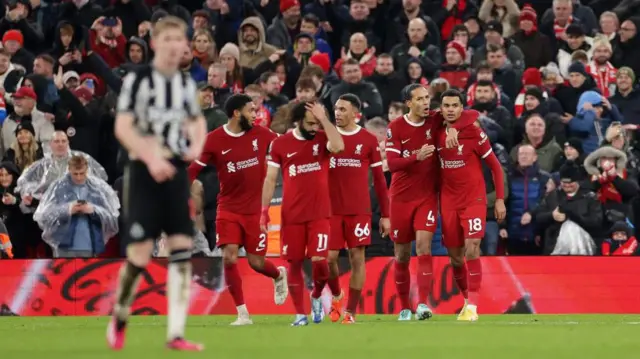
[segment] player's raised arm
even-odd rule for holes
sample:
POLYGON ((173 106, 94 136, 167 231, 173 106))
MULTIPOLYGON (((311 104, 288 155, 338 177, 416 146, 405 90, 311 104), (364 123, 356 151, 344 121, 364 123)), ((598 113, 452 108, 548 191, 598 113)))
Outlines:
POLYGON ((330 121, 327 116, 325 108, 321 104, 316 102, 317 103, 308 103, 306 107, 307 111, 310 111, 313 115, 321 124, 326 134, 328 139, 327 148, 330 152, 334 153, 338 153, 344 150, 344 142, 341 135, 335 127, 330 121))

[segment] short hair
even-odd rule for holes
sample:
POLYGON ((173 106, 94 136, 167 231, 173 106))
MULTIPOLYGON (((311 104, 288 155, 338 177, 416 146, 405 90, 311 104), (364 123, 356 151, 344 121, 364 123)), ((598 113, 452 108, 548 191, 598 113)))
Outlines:
POLYGON ((393 60, 393 57, 388 53, 383 53, 376 57, 379 59, 389 59, 393 60))
POLYGON ((479 62, 475 68, 476 73, 480 72, 481 71, 486 71, 493 72, 493 70, 487 61, 481 61, 480 64, 479 62))
POLYGON ((36 59, 40 59, 49 64, 52 66, 55 65, 55 61, 56 62, 54 58, 48 54, 44 53, 46 54, 41 54, 36 57, 36 59))
POLYGON ((84 156, 80 155, 73 155, 69 160, 68 164, 68 168, 75 169, 80 169, 88 167, 88 162, 86 158, 84 156))
POLYGON ((479 80, 481 81, 477 81, 476 87, 491 87, 493 89, 494 84, 493 83, 493 82, 486 80, 479 80))
POLYGON ((324 71, 319 66, 312 64, 308 64, 308 65, 304 67, 300 74, 300 77, 309 77, 307 78, 315 77, 323 79, 324 77, 324 71))
POLYGON ((389 108, 404 113, 408 111, 407 107, 404 103, 396 101, 394 101, 390 103, 389 108))
POLYGON ((459 24, 454 26, 451 32, 452 38, 452 40, 454 35, 459 32, 464 32, 468 35, 470 35, 469 31, 466 26, 462 24, 459 24))
POLYGON ((342 66, 342 67, 350 65, 355 65, 359 66, 359 61, 353 58, 348 58, 347 60, 343 61, 342 66))
POLYGON ((202 17, 206 19, 208 21, 210 21, 210 17, 207 11, 201 9, 193 12, 192 17, 193 18, 198 17, 202 17))
POLYGON ((267 83, 270 77, 278 75, 274 72, 268 71, 270 72, 265 72, 261 74, 258 80, 258 83, 261 84, 267 83))
POLYGON ((310 13, 305 15, 304 16, 302 19, 303 22, 312 23, 315 27, 319 27, 320 25, 320 21, 318 17, 314 14, 310 13))
POLYGON ((259 85, 255 84, 250 84, 244 88, 244 93, 251 92, 256 92, 260 94, 261 96, 265 96, 266 94, 264 90, 259 85))
POLYGON ((612 11, 604 11, 600 16, 600 20, 605 17, 609 17, 613 18, 617 26, 619 23, 619 19, 616 13, 612 11))
POLYGON ((239 111, 243 109, 247 104, 252 102, 252 98, 244 94, 234 94, 227 99, 224 105, 225 112, 228 118, 232 118, 235 111, 237 110, 239 111))
POLYGON ((463 105, 464 103, 464 98, 461 92, 455 89, 448 89, 442 93, 440 97, 441 101, 444 100, 445 97, 457 97, 463 105))
POLYGON ((382 128, 383 129, 387 127, 389 123, 388 121, 381 117, 375 117, 373 118, 368 120, 365 124, 365 128, 370 129, 378 129, 382 128))
POLYGON ((496 44, 488 44, 487 49, 487 54, 492 53, 498 52, 500 51, 505 52, 505 50, 504 46, 496 44))
POLYGON ((306 105, 309 103, 306 101, 301 101, 299 102, 294 104, 289 114, 290 118, 290 123, 294 123, 303 120, 306 115, 307 110, 306 109, 306 105))
POLYGON ((307 77, 300 77, 296 84, 296 90, 311 90, 316 91, 316 86, 312 79, 307 77))
POLYGON ((571 56, 571 61, 572 63, 577 62, 588 62, 589 60, 588 53, 583 50, 577 50, 573 52, 571 56))
POLYGON ((357 95, 351 93, 347 93, 340 96, 339 96, 338 100, 342 100, 348 102, 359 111, 361 110, 362 106, 362 105, 361 101, 357 95))
POLYGON ((401 94, 402 100, 406 102, 411 100, 413 96, 412 93, 413 91, 419 88, 426 88, 421 84, 409 84, 403 88, 401 94))
POLYGON ((59 31, 61 34, 73 36, 73 35, 75 31, 73 25, 67 23, 60 26, 59 31))
POLYGON ((219 71, 222 72, 226 73, 226 66, 220 62, 214 62, 209 66, 209 70, 219 71))
POLYGON ((180 18, 175 16, 169 15, 170 16, 163 17, 158 21, 154 24, 151 33, 153 37, 159 36, 163 32, 171 29, 182 30, 186 35, 187 29, 187 24, 180 18))

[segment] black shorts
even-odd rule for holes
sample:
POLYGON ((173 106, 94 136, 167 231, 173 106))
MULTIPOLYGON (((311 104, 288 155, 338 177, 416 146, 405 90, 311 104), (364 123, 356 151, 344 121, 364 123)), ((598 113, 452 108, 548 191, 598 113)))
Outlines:
POLYGON ((182 164, 176 166, 177 171, 173 178, 158 184, 151 176, 145 164, 140 161, 129 161, 126 166, 124 179, 123 202, 124 227, 121 232, 127 239, 127 243, 139 242, 151 239, 157 239, 163 231, 167 236, 176 235, 194 236, 194 223, 191 216, 191 197, 189 181, 186 165, 182 164))

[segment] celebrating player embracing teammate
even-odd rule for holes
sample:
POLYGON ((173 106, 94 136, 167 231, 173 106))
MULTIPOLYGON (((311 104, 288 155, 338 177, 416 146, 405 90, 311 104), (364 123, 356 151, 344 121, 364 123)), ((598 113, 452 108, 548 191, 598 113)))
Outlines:
POLYGON ((329 264, 330 274, 328 284, 333 296, 330 318, 334 322, 338 321, 342 315, 342 304, 343 294, 339 282, 339 270, 337 262, 339 251, 347 246, 351 267, 351 274, 348 300, 342 323, 346 324, 353 323, 356 309, 359 302, 365 279, 365 247, 371 243, 371 209, 369 193, 369 167, 373 175, 373 180, 381 211, 380 227, 383 237, 389 233, 389 212, 387 187, 382 169, 382 160, 376 137, 358 125, 355 120, 361 109, 361 103, 358 97, 352 94, 346 94, 339 97, 335 105, 335 115, 337 128, 343 139, 345 150, 337 154, 332 154, 329 163, 329 180, 332 187, 330 193, 332 209, 331 232, 329 243, 329 264))
POLYGON ((267 234, 261 232, 260 219, 262 183, 266 175, 266 159, 269 146, 277 135, 268 129, 261 126, 252 126, 256 116, 256 107, 248 95, 238 94, 230 97, 225 104, 225 110, 229 119, 228 123, 208 134, 202 155, 189 168, 190 180, 194 180, 202 168, 210 164, 216 167, 220 185, 216 222, 217 236, 216 244, 223 249, 224 278, 237 309, 238 319, 231 325, 243 325, 252 324, 244 299, 242 280, 236 263, 240 246, 244 246, 247 253, 247 260, 252 269, 274 280, 274 299, 276 304, 280 305, 284 303, 288 294, 286 271, 284 267, 277 267, 270 261, 264 259, 267 252, 267 234))
POLYGON ((322 105, 302 101, 295 105, 291 112, 291 121, 297 125, 294 130, 274 140, 271 147, 266 178, 263 186, 261 223, 262 231, 266 233, 269 220, 268 211, 275 187, 279 171, 282 167, 283 181, 281 248, 282 257, 289 262, 288 275, 289 290, 296 312, 296 317, 292 325, 297 326, 307 325, 308 321, 304 304, 304 286, 302 267, 305 258, 310 256, 312 263, 312 274, 314 285, 312 297, 313 320, 318 323, 322 320, 324 313, 320 297, 329 276, 329 270, 326 258, 329 244, 331 208, 328 179, 329 161, 329 153, 338 153, 344 149, 344 142, 339 132, 330 122, 322 105))
POLYGON ((442 182, 440 196, 443 242, 448 252, 454 273, 454 277, 465 299, 465 305, 459 315, 457 320, 470 321, 477 321, 478 293, 481 285, 482 273, 480 258, 480 243, 485 233, 487 200, 482 165, 482 158, 490 168, 496 190, 495 216, 498 221, 505 219, 504 189, 502 168, 492 149, 488 137, 478 126, 464 126, 458 134, 456 146, 447 146, 447 132, 456 133, 457 129, 451 130, 454 124, 476 123, 479 114, 475 111, 463 110, 463 97, 457 90, 448 90, 442 94, 441 112, 447 128, 438 132, 436 143, 440 162, 442 182))

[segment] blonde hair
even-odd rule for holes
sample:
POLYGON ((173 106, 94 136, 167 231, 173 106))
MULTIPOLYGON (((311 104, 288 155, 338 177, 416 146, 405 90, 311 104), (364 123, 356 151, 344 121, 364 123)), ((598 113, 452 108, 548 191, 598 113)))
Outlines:
POLYGON ((605 35, 599 34, 594 37, 593 44, 593 48, 594 50, 600 47, 604 47, 610 52, 612 52, 612 46, 609 40, 605 35))
POLYGON ((14 151, 15 155, 14 161, 18 168, 23 171, 24 170, 36 161, 37 153, 39 147, 33 135, 31 135, 30 143, 25 151, 17 140, 12 143, 11 147, 14 151))
POLYGON ((183 31, 185 34, 187 31, 187 24, 181 18, 174 16, 166 16, 161 19, 154 24, 151 31, 152 37, 158 37, 162 32, 175 29, 183 31))
POLYGON ((203 36, 207 37, 207 38, 211 44, 211 48, 208 54, 213 60, 213 61, 217 60, 217 45, 210 32, 206 30, 202 29, 197 29, 199 30, 196 30, 192 38, 192 49, 195 50, 195 42, 198 37, 203 36))
POLYGON ((88 167, 88 163, 87 159, 83 156, 79 155, 75 155, 70 158, 70 159, 68 163, 68 167, 71 169, 79 170, 80 169, 86 168, 88 167))

